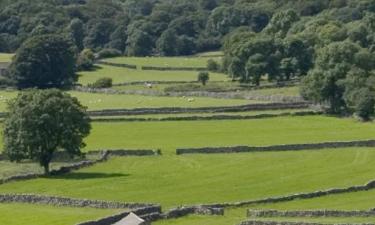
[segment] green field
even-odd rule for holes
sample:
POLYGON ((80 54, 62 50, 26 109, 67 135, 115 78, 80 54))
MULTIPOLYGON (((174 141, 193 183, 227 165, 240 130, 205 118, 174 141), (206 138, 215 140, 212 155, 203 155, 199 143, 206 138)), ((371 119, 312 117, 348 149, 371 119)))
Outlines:
POLYGON ((140 66, 145 66, 166 67, 206 67, 207 65, 207 61, 210 59, 215 59, 219 61, 220 57, 168 57, 115 57, 117 58, 112 58, 106 59, 103 61, 114 63, 121 63, 140 66))
POLYGON ((347 217, 339 218, 341 217, 329 218, 289 218, 285 217, 281 218, 273 217, 275 218, 246 218, 246 210, 243 208, 238 209, 230 209, 226 211, 224 216, 202 216, 194 215, 181 218, 177 219, 163 220, 152 224, 155 225, 209 225, 236 225, 243 221, 247 220, 268 221, 276 221, 299 222, 306 222, 331 223, 337 224, 348 223, 375 223, 375 217, 347 217))
POLYGON ((308 210, 327 209, 350 210, 367 210, 375 208, 375 190, 371 190, 367 191, 364 191, 348 193, 331 195, 317 198, 310 199, 296 200, 288 202, 271 204, 264 204, 253 206, 252 208, 262 209, 263 208, 269 209, 286 210, 308 210))
POLYGON ((258 95, 270 96, 274 95, 289 96, 300 96, 300 91, 298 86, 295 86, 291 87, 273 88, 268 88, 256 90, 253 90, 248 92, 249 94, 258 95))
MULTIPOLYGON (((113 83, 116 84, 132 82, 170 81, 196 81, 197 79, 198 72, 194 71, 152 71, 136 70, 119 67, 109 66, 105 65, 101 65, 95 70, 91 71, 79 72, 79 83, 85 85, 90 83, 94 83, 98 78, 108 77, 113 79, 113 83)), ((229 78, 224 74, 214 73, 210 73, 210 81, 225 81, 229 78)))
POLYGON ((224 155, 164 156, 156 157, 114 158, 104 163, 69 174, 62 176, 10 183, 0 186, 0 192, 7 193, 32 193, 94 199, 100 199, 130 202, 142 202, 161 203, 165 209, 173 206, 203 203, 230 202, 263 198, 267 197, 326 189, 333 187, 344 187, 354 185, 363 184, 374 178, 375 169, 372 164, 375 157, 375 150, 370 148, 354 149, 342 150, 336 150, 268 153, 259 153, 224 155))
POLYGON ((15 54, 1 53, 0 54, 0 62, 10 62, 12 58, 14 55, 15 54))
POLYGON ((78 208, 61 207, 57 207, 41 205, 36 206, 31 204, 0 204, 0 210, 1 214, 0 219, 0 224, 7 225, 45 225, 49 224, 58 225, 74 225, 81 222, 93 220, 121 212, 121 210, 107 209, 78 208))
MULTIPOLYGON (((189 102, 188 98, 178 97, 163 97, 153 96, 131 95, 106 94, 100 93, 95 93, 77 92, 73 91, 69 93, 73 96, 78 98, 82 105, 87 106, 89 110, 116 109, 147 108, 172 107, 199 107, 222 106, 227 106, 242 105, 256 103, 261 103, 260 101, 256 101, 240 99, 223 99, 199 97, 194 97, 194 102, 189 102)), ((16 97, 17 93, 16 91, 0 91, 0 111, 3 112, 6 110, 6 101, 16 97)))
POLYGON ((114 123, 94 122, 92 133, 87 139, 87 149, 116 149, 120 148, 133 149, 161 149, 164 153, 174 154, 176 148, 214 146, 212 147, 246 145, 261 146, 279 144, 312 143, 330 141, 344 141, 373 139, 375 131, 375 124, 371 123, 361 123, 351 119, 341 119, 332 117, 318 116, 291 117, 287 116, 267 119, 237 120, 209 121, 137 122, 118 122, 114 123))

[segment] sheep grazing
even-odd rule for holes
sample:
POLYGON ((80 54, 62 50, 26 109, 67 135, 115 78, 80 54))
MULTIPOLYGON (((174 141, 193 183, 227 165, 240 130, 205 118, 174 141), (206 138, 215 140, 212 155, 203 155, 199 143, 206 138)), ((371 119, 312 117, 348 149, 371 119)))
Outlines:
POLYGON ((194 98, 190 98, 189 97, 188 102, 194 102, 196 100, 194 98))

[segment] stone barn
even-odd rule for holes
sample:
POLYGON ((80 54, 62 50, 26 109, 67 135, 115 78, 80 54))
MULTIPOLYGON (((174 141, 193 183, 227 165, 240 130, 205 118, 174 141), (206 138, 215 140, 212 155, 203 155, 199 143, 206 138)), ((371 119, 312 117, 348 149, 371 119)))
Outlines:
POLYGON ((130 213, 129 215, 120 221, 112 225, 149 225, 151 224, 147 222, 133 213, 130 213))
POLYGON ((4 76, 10 64, 11 63, 4 62, 0 62, 0 76, 4 76))

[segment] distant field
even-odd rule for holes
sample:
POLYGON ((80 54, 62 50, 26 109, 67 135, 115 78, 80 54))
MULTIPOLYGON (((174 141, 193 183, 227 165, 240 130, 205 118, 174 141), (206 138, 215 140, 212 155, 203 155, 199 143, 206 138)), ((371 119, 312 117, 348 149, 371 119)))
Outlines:
MULTIPOLYGON (((100 65, 98 69, 91 71, 80 72, 79 83, 85 85, 95 82, 98 79, 104 77, 108 77, 113 79, 113 83, 115 84, 131 82, 162 81, 196 81, 197 79, 198 72, 194 71, 151 71, 135 70, 119 67, 110 66, 104 65, 100 65)), ((214 73, 210 73, 210 81, 224 81, 229 79, 225 74, 214 73)))
POLYGON ((230 202, 263 198, 273 196, 313 191, 335 187, 344 187, 354 185, 363 184, 374 178, 375 170, 373 163, 375 159, 375 150, 370 148, 360 149, 353 149, 316 151, 259 153, 224 155, 159 156, 148 157, 112 158, 107 162, 63 176, 16 182, 0 185, 0 192, 31 193, 65 196, 80 198, 112 200, 131 202, 148 202, 161 203, 165 209, 173 206, 203 203, 230 202))
POLYGON ((273 88, 269 88, 257 90, 253 90, 249 91, 249 94, 260 95, 269 96, 273 95, 292 96, 298 96, 300 95, 299 88, 298 86, 292 86, 294 87, 289 87, 273 88))
POLYGON ((205 52, 196 54, 196 56, 201 57, 211 57, 224 56, 224 52, 220 51, 212 51, 210 52, 205 52))
POLYGON ((87 139, 87 145, 86 149, 116 149, 120 148, 135 149, 160 149, 169 154, 174 154, 176 148, 192 147, 253 145, 254 146, 261 146, 279 144, 306 143, 312 143, 328 141, 341 141, 373 139, 375 131, 375 123, 364 123, 356 122, 351 119, 341 119, 332 117, 318 116, 304 116, 302 117, 283 117, 264 119, 242 120, 204 121, 142 122, 118 122, 114 123, 94 122, 92 133, 87 139))
MULTIPOLYGON (((115 63, 121 63, 135 65, 140 66, 144 66, 167 67, 206 67, 207 65, 207 61, 212 57, 117 57, 115 58, 111 58, 103 60, 105 61, 115 63)), ((217 60, 221 58, 219 57, 213 57, 211 58, 217 60)))
MULTIPOLYGON (((256 101, 236 99, 228 99, 206 98, 194 97, 194 102, 189 102, 188 98, 176 97, 162 97, 152 96, 130 95, 123 95, 95 93, 76 92, 72 91, 70 95, 77 97, 83 105, 88 107, 89 110, 114 109, 120 109, 125 108, 129 109, 134 108, 147 108, 170 107, 195 107, 218 106, 225 106, 242 105, 256 103, 261 103, 260 101, 256 101)), ((4 112, 6 109, 6 102, 11 99, 17 96, 17 91, 0 91, 0 112, 4 112)))
POLYGON ((188 98, 176 97, 164 97, 152 96, 130 95, 122 95, 98 94, 79 92, 70 92, 71 94, 79 99, 83 105, 87 106, 89 110, 112 109, 120 109, 124 108, 128 109, 135 108, 148 108, 171 107, 185 107, 190 108, 199 107, 222 106, 229 106, 250 104, 257 103, 261 103, 260 101, 256 101, 236 99, 220 99, 214 98, 194 97, 194 102, 189 102, 188 98))
POLYGON ((10 62, 14 54, 2 53, 0 53, 0 62, 10 62))
POLYGON ((45 225, 49 224, 58 225, 74 225, 78 223, 97 219, 117 213, 121 212, 120 210, 112 209, 102 209, 80 208, 57 207, 41 205, 23 204, 0 204, 0 224, 5 225, 45 225))

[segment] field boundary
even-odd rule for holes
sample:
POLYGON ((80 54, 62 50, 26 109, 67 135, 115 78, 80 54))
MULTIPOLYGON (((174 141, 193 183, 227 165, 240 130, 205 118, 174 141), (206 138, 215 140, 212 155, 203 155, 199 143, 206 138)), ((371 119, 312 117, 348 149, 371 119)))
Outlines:
POLYGON ((290 210, 285 211, 273 210, 255 210, 249 209, 247 213, 248 218, 249 217, 366 217, 375 216, 375 211, 371 210, 358 210, 354 211, 334 210, 290 210))
MULTIPOLYGON (((108 152, 102 152, 100 158, 96 160, 85 160, 75 163, 73 163, 67 166, 63 166, 56 170, 51 170, 50 175, 54 176, 66 174, 76 170, 78 170, 89 167, 102 162, 107 161, 109 155, 108 152)), ((15 181, 34 179, 43 177, 47 176, 43 173, 30 173, 28 174, 16 175, 1 179, 0 180, 0 185, 3 184, 15 181)))
POLYGON ((153 66, 141 66, 141 70, 148 70, 165 71, 206 71, 208 70, 207 67, 171 67, 153 66))
POLYGON ((300 116, 317 115, 321 115, 321 112, 309 111, 300 111, 302 112, 287 113, 289 112, 283 113, 275 113, 252 115, 224 115, 202 116, 190 116, 176 117, 154 118, 99 118, 101 117, 92 118, 92 121, 97 122, 152 122, 175 121, 192 121, 227 120, 242 120, 259 119, 272 118, 290 116, 300 116))
POLYGON ((217 154, 228 153, 226 154, 235 153, 242 153, 259 152, 282 151, 294 151, 311 150, 332 149, 339 148, 362 147, 375 147, 375 140, 365 140, 361 141, 357 141, 335 142, 311 143, 305 144, 287 144, 283 145, 261 146, 254 147, 252 146, 244 146, 222 147, 216 147, 194 148, 176 149, 176 155, 191 154, 217 154))
POLYGON ((109 150, 94 150, 86 152, 85 154, 88 155, 106 154, 109 156, 118 156, 122 157, 127 156, 158 156, 162 154, 161 150, 152 150, 144 149, 146 150, 140 149, 134 150, 130 150, 120 149, 114 150, 107 149, 109 150))
MULTIPOLYGON (((83 154, 88 155, 100 155, 100 158, 96 160, 83 160, 79 162, 70 164, 70 165, 60 167, 59 169, 53 170, 50 173, 50 175, 55 176, 63 175, 78 170, 96 165, 98 163, 104 162, 108 160, 110 156, 120 157, 137 156, 141 157, 144 156, 158 156, 162 154, 161 150, 95 150, 93 151, 89 151, 83 154)), ((16 175, 0 179, 0 185, 3 184, 15 181, 27 180, 39 178, 47 176, 43 173, 31 173, 27 174, 16 175)), ((64 152, 58 152, 59 153, 53 157, 57 158, 55 159, 66 158, 70 156, 64 152)), ((6 160, 6 156, 0 154, 0 160, 6 160)))
POLYGON ((263 204, 283 202, 292 201, 298 199, 310 199, 325 196, 337 194, 349 193, 353 192, 366 191, 370 190, 375 189, 375 180, 372 180, 363 185, 351 186, 344 188, 334 188, 312 192, 301 193, 297 193, 288 195, 275 197, 271 197, 255 200, 244 201, 229 203, 220 203, 203 205, 201 206, 207 207, 218 208, 235 207, 239 207, 251 205, 256 204, 263 204))
POLYGON ((110 201, 98 200, 80 199, 64 197, 56 196, 49 196, 29 194, 0 194, 0 203, 16 203, 35 204, 39 204, 55 206, 59 206, 78 208, 86 208, 109 209, 131 209, 148 208, 157 210, 161 211, 161 206, 159 205, 148 203, 131 203, 110 201))
POLYGON ((118 63, 113 63, 105 61, 100 61, 102 60, 98 61, 97 60, 96 64, 103 65, 107 65, 115 67, 120 67, 136 70, 137 68, 137 66, 135 65, 130 64, 118 63))
POLYGON ((307 109, 310 105, 305 102, 296 102, 294 103, 274 103, 258 104, 254 104, 234 106, 210 107, 185 108, 181 107, 174 107, 152 108, 146 108, 124 109, 112 109, 92 111, 88 111, 89 116, 108 116, 131 115, 136 115, 159 114, 174 114, 181 113, 179 114, 188 113, 209 113, 232 112, 243 112, 252 111, 271 110, 294 109, 307 109))
POLYGON ((241 223, 238 225, 375 225, 375 224, 367 223, 359 223, 351 224, 347 223, 333 224, 321 223, 303 222, 289 222, 271 221, 265 221, 253 220, 249 220, 241 223))

